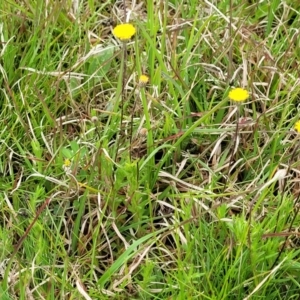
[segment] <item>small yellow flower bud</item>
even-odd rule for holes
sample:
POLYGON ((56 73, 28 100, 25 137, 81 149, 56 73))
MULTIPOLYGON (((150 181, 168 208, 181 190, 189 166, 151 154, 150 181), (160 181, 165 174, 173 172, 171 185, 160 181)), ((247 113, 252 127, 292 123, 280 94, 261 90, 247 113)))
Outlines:
POLYGON ((295 124, 294 128, 299 134, 300 132, 300 121, 297 121, 295 124))
POLYGON ((139 86, 142 87, 146 86, 149 81, 149 77, 146 75, 141 75, 139 78, 139 86))
POLYGON ((65 159, 64 162, 63 166, 66 168, 69 168, 71 165, 71 161, 69 159, 65 159))

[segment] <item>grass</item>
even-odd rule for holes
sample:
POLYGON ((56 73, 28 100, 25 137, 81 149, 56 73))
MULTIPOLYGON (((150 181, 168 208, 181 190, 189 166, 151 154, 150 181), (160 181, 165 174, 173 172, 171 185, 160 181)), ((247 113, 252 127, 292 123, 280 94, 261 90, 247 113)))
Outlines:
POLYGON ((293 1, 189 1, 177 0, 160 2, 106 1, 7 1, 0 2, 0 100, 0 174, 0 299, 291 299, 299 299, 300 266, 299 261, 299 136, 293 128, 298 118, 299 86, 299 43, 300 5, 293 1), (126 17, 137 28, 137 34, 124 44, 112 35, 112 27, 124 21, 126 17), (227 98, 232 86, 246 88, 251 95, 248 100, 238 106, 227 98), (143 73, 151 79, 145 87, 138 82, 143 73), (124 3, 130 14, 124 15, 124 3))

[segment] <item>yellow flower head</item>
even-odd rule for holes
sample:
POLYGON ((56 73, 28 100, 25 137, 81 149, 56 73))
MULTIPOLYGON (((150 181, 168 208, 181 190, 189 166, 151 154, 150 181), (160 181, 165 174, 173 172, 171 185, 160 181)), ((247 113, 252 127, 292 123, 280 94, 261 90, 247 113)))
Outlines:
POLYGON ((71 166, 71 162, 68 158, 64 160, 63 166, 67 168, 71 166))
POLYGON ((116 26, 113 30, 113 34, 119 39, 122 41, 124 41, 128 40, 136 33, 136 29, 135 28, 132 24, 126 23, 125 24, 121 24, 116 26))
POLYGON ((139 85, 142 87, 146 85, 149 81, 149 77, 146 75, 141 75, 139 78, 139 85))
POLYGON ((238 102, 242 102, 249 98, 249 94, 248 91, 242 88, 234 88, 229 92, 229 96, 228 96, 230 100, 238 102))
POLYGON ((297 121, 295 124, 294 128, 299 134, 300 132, 300 121, 297 121))

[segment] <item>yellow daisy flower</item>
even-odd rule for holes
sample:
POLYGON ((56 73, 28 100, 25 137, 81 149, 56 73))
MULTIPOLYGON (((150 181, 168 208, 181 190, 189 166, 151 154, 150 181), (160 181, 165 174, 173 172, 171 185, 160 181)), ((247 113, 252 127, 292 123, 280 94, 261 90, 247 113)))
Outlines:
POLYGON ((136 33, 136 29, 135 28, 132 24, 126 23, 125 24, 121 24, 116 26, 113 30, 113 34, 119 39, 122 41, 124 41, 128 40, 136 33))
POLYGON ((149 77, 146 75, 141 75, 139 78, 139 85, 142 87, 146 85, 149 81, 149 77))
POLYGON ((230 91, 228 96, 230 100, 237 102, 242 102, 248 99, 249 98, 249 94, 248 91, 242 88, 235 88, 230 91))
POLYGON ((296 122, 294 128, 299 134, 300 132, 300 120, 296 122))

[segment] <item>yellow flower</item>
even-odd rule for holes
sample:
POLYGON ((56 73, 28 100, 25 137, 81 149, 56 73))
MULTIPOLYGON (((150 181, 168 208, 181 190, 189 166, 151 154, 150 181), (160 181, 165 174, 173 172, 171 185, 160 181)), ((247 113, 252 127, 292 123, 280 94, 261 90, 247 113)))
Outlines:
POLYGON ((300 121, 297 121, 295 124, 294 128, 299 134, 300 132, 300 121))
POLYGON ((65 159, 63 165, 66 169, 67 168, 71 166, 71 161, 69 159, 65 159))
POLYGON ((121 24, 116 26, 113 30, 113 34, 119 39, 122 41, 124 41, 128 40, 136 33, 136 29, 135 28, 132 24, 126 23, 125 24, 121 24))
POLYGON ((242 102, 248 99, 249 95, 248 91, 242 88, 234 88, 229 92, 229 96, 228 96, 230 100, 238 102, 242 102))
POLYGON ((139 85, 142 87, 146 85, 149 81, 149 77, 146 75, 141 75, 139 78, 139 85))

